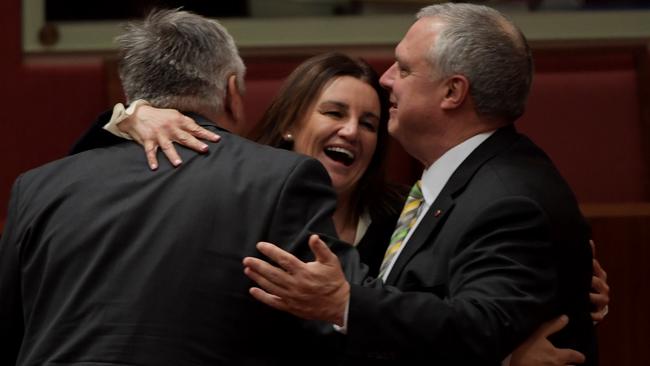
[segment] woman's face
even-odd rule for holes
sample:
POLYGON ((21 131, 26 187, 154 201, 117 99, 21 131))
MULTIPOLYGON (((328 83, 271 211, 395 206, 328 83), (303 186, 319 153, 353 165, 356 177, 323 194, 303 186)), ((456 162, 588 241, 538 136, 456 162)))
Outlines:
POLYGON ((294 151, 316 158, 323 164, 330 176, 334 188, 338 194, 350 193, 356 188, 357 184, 369 165, 376 148, 380 114, 380 104, 377 92, 368 84, 351 76, 342 76, 334 79, 326 84, 316 101, 308 110, 303 120, 290 132, 294 137, 294 151))

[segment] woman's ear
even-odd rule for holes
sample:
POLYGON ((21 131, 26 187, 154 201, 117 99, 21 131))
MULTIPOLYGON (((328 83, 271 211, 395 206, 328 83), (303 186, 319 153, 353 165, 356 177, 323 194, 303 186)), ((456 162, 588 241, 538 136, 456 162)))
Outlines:
POLYGON ((466 99, 468 95, 469 91, 469 80, 465 76, 461 75, 455 75, 446 80, 446 94, 442 101, 441 105, 442 109, 455 109, 461 106, 466 99))
POLYGON ((238 130, 242 128, 245 121, 244 108, 243 97, 238 86, 238 77, 234 74, 229 76, 228 80, 226 100, 225 106, 225 110, 232 120, 234 125, 238 126, 238 130))

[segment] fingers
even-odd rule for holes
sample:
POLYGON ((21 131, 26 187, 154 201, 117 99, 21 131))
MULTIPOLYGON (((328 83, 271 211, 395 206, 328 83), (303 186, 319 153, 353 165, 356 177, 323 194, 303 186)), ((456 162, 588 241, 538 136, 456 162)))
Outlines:
POLYGON ((269 258, 276 263, 290 274, 295 273, 301 269, 304 263, 294 256, 288 252, 282 249, 271 243, 259 242, 257 245, 257 249, 263 254, 269 258))
POLYGON ((321 263, 331 263, 338 260, 338 258, 320 238, 318 235, 314 234, 309 237, 309 245, 311 250, 315 256, 316 260, 321 263))
MULTIPOLYGON (((194 137, 200 139, 208 140, 209 141, 216 142, 220 140, 220 136, 196 124, 194 120, 189 117, 185 116, 184 115, 184 119, 182 123, 185 130, 194 137)), ((207 151, 207 145, 205 145, 206 149, 207 151)))
POLYGON ((590 302, 595 305, 596 309, 595 311, 590 313, 593 321, 597 323, 603 321, 608 312, 609 296, 601 294, 590 293, 590 302))
POLYGON ((547 338, 551 335, 563 329, 568 323, 569 318, 565 315, 562 315, 552 320, 544 323, 543 323, 538 330, 539 333, 542 337, 547 338))
POLYGON ((610 289, 607 283, 603 278, 606 278, 606 273, 605 275, 603 270, 601 274, 602 277, 594 276, 592 278, 592 291, 589 295, 591 303, 595 305, 596 309, 595 311, 591 313, 592 320, 597 323, 603 320, 607 314, 609 301, 610 301, 609 294, 610 289))
POLYGON ((277 296, 286 296, 286 291, 285 286, 291 279, 286 277, 286 273, 272 266, 265 262, 258 259, 250 258, 254 259, 253 263, 249 263, 244 269, 245 275, 255 282, 263 289, 268 292, 277 296), (254 263, 256 262, 262 262, 260 263, 254 263))
POLYGON ((173 139, 180 144, 200 153, 204 153, 208 151, 208 145, 189 134, 184 132, 177 132, 176 137, 173 139))
POLYGON ((602 267, 597 259, 593 259, 592 263, 593 271, 594 275, 599 278, 603 280, 605 283, 607 280, 607 274, 605 270, 602 267))
POLYGON ((199 138, 215 142, 219 140, 220 136, 200 126, 191 118, 184 115, 173 109, 158 109, 144 105, 135 110, 134 114, 120 123, 119 128, 145 147, 148 162, 151 169, 155 169, 159 166, 155 155, 158 147, 162 150, 173 166, 179 166, 182 162, 173 144, 175 142, 201 153, 207 152, 208 148, 207 144, 199 140, 199 138))
POLYGON ((605 318, 608 313, 608 306, 606 305, 605 307, 601 308, 598 310, 590 313, 592 321, 596 324, 602 322, 605 318))
POLYGON ((601 278, 596 276, 592 276, 592 293, 595 293, 605 295, 606 295, 608 298, 610 289, 606 281, 605 281, 601 278))
POLYGON ((583 354, 577 351, 570 349, 559 349, 557 353, 558 360, 561 365, 568 365, 581 364, 585 362, 586 358, 583 354))
POLYGON ((151 170, 156 170, 158 167, 158 163, 156 155, 157 151, 157 146, 153 143, 154 142, 149 140, 144 142, 144 147, 146 156, 149 166, 151 170))
POLYGON ((593 258, 594 256, 594 259, 596 255, 595 250, 595 242, 591 239, 590 238, 589 242, 591 249, 593 258))
POLYGON ((249 293, 256 299, 261 302, 276 309, 284 311, 288 311, 288 307, 282 300, 280 297, 270 294, 259 288, 253 287, 249 289, 249 293))
POLYGON ((160 143, 160 147, 163 152, 172 165, 176 167, 182 163, 182 161, 175 148, 172 142, 166 139, 161 139, 160 143))

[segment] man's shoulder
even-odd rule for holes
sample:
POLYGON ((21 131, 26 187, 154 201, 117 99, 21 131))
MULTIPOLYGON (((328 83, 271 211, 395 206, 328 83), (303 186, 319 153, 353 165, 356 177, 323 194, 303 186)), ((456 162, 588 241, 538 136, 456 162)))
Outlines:
POLYGON ((576 197, 568 183, 553 162, 543 150, 527 137, 517 133, 513 138, 503 145, 499 151, 489 158, 476 170, 468 184, 467 190, 475 193, 469 196, 476 200, 489 204, 496 200, 516 197, 530 200, 548 212, 571 212, 578 216, 578 205, 576 197))
POLYGON ((319 170, 325 171, 321 164, 314 158, 287 150, 260 144, 237 135, 230 133, 220 131, 221 139, 218 143, 208 143, 210 152, 206 155, 207 163, 213 163, 231 165, 241 171, 243 171, 249 168, 255 170, 262 170, 268 173, 282 174, 286 174, 287 170, 292 170, 299 166, 307 166, 319 170))

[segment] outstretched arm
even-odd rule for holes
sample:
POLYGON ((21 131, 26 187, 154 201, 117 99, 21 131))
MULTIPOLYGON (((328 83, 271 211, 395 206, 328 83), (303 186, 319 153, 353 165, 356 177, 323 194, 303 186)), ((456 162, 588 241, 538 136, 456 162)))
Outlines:
POLYGON ((113 111, 111 109, 101 113, 92 124, 76 141, 69 151, 69 155, 73 155, 79 153, 92 149, 110 146, 121 143, 125 139, 114 135, 102 128, 111 118, 113 111))
POLYGON ((314 262, 303 262, 291 254, 270 243, 261 242, 257 244, 257 249, 282 268, 276 267, 262 260, 252 257, 246 257, 243 261, 245 274, 259 285, 250 289, 251 295, 260 301, 276 309, 288 312, 305 319, 313 319, 326 321, 343 327, 345 310, 349 300, 350 288, 337 257, 317 235, 311 235, 309 239, 309 245, 315 257, 314 262))
POLYGON ((182 161, 173 144, 175 142, 199 152, 207 152, 209 146, 198 139, 203 139, 215 142, 221 138, 216 134, 200 126, 191 118, 186 116, 174 109, 160 109, 145 104, 136 109, 115 127, 129 136, 144 148, 149 165, 152 170, 157 169, 158 165, 156 154, 159 147, 174 167, 180 165, 182 161))
POLYGON ((198 139, 203 139, 215 142, 219 140, 218 135, 201 127, 190 118, 173 109, 160 109, 144 104, 133 105, 127 109, 119 102, 113 109, 102 113, 92 125, 77 141, 71 149, 70 154, 74 154, 91 149, 119 144, 126 138, 131 138, 144 147, 148 162, 151 169, 157 169, 158 165, 156 154, 159 146, 172 164, 176 166, 183 163, 174 147, 173 141, 199 152, 207 152, 207 145, 198 139))

